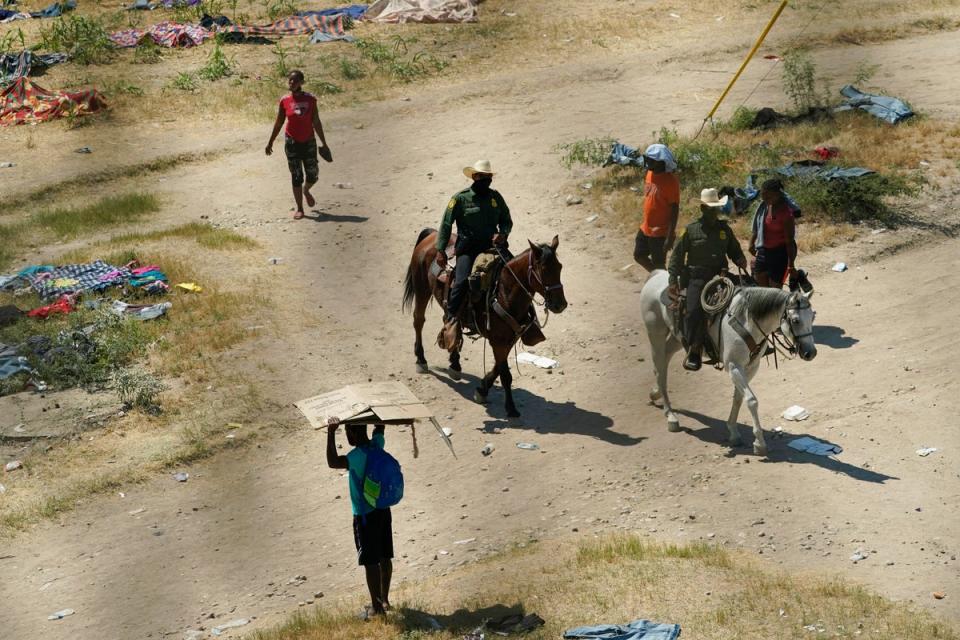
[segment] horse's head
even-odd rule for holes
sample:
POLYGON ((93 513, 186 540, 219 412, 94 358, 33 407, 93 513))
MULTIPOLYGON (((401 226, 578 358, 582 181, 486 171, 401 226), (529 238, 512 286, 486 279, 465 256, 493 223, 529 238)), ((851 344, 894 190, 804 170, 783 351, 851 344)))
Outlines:
POLYGON ((814 359, 818 353, 813 336, 813 324, 816 314, 809 301, 810 294, 802 292, 794 292, 789 297, 781 321, 781 332, 790 340, 801 359, 808 361, 814 359))
POLYGON ((531 249, 530 270, 530 284, 535 292, 544 297, 546 309, 553 313, 562 313, 567 306, 561 279, 562 266, 557 257, 556 251, 559 244, 559 239, 556 235, 550 244, 537 245, 528 240, 531 249))

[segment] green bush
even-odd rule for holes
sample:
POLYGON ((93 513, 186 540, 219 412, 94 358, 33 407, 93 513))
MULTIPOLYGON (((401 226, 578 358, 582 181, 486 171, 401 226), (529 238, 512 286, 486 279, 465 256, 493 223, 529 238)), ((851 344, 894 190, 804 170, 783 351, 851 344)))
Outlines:
POLYGON ((560 163, 569 170, 574 164, 584 165, 590 167, 598 167, 603 165, 609 157, 614 141, 613 137, 607 137, 582 139, 573 142, 558 144, 553 151, 562 153, 560 163))
POLYGON ((347 80, 354 80, 362 78, 366 75, 366 73, 362 65, 358 62, 342 56, 339 60, 339 68, 341 77, 347 80))
POLYGON ((805 211, 821 215, 831 221, 856 223, 870 221, 876 221, 892 227, 904 217, 889 204, 888 199, 900 196, 911 196, 918 193, 924 182, 920 176, 909 176, 872 174, 855 179, 826 181, 813 179, 792 179, 784 181, 786 189, 805 211))
POLYGON ((160 414, 161 410, 158 400, 159 395, 168 388, 161 380, 149 372, 138 367, 131 367, 114 371, 112 378, 112 386, 116 390, 119 399, 124 406, 141 410, 154 415, 160 414))
POLYGON ((154 64, 160 62, 163 57, 161 47, 154 42, 151 38, 147 38, 135 48, 133 56, 133 62, 139 64, 154 64))
POLYGON ((722 125, 722 128, 728 131, 735 132, 749 130, 757 114, 757 110, 740 105, 734 112, 730 119, 722 125))
POLYGON ((827 101, 825 90, 823 96, 818 92, 817 83, 816 67, 808 53, 801 49, 794 49, 787 52, 783 60, 783 79, 784 91, 791 100, 797 113, 805 113, 813 108, 824 106, 827 101))
POLYGON ((116 48, 109 38, 104 23, 100 19, 72 14, 55 19, 48 27, 40 27, 41 38, 39 48, 50 51, 67 52, 72 60, 81 64, 101 64, 111 62, 116 54, 116 48))
POLYGON ((675 131, 662 128, 657 141, 668 146, 676 159, 682 182, 686 186, 696 187, 696 192, 705 187, 719 187, 725 184, 738 184, 742 179, 740 168, 737 162, 739 153, 735 147, 704 137, 694 140, 680 135, 675 131))
POLYGON ((213 81, 232 75, 235 67, 235 61, 225 55, 219 42, 215 42, 212 50, 205 65, 198 72, 198 76, 203 79, 213 81))
POLYGON ((186 72, 181 72, 172 80, 171 80, 168 86, 172 88, 184 91, 194 91, 199 87, 193 74, 186 72))

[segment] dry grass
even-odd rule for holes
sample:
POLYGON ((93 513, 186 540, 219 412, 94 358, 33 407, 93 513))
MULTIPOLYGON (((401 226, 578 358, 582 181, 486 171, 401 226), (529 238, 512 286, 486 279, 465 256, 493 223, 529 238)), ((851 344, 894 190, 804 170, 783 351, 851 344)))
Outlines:
MULTIPOLYGON (((160 49, 154 64, 144 64, 138 50, 121 50, 112 64, 83 66, 72 63, 53 67, 42 82, 46 85, 70 88, 93 85, 105 91, 113 108, 102 124, 125 125, 167 119, 170 113, 199 113, 206 117, 226 115, 260 121, 273 116, 277 97, 286 90, 278 71, 281 49, 288 68, 302 67, 307 75, 307 89, 318 93, 323 111, 409 92, 409 77, 377 71, 362 57, 358 46, 342 43, 309 45, 307 36, 277 38, 277 45, 224 45, 224 52, 235 61, 235 74, 213 82, 198 80, 194 91, 172 88, 179 74, 196 75, 208 60, 211 44, 184 50, 160 49), (359 66, 366 71, 358 76, 342 71, 359 66), (334 84, 340 91, 332 94, 322 88, 334 84)), ((419 51, 426 52, 445 65, 443 70, 432 69, 414 80, 420 87, 481 78, 515 69, 595 56, 602 51, 630 54, 676 44, 673 23, 685 28, 692 16, 720 16, 728 24, 762 24, 772 7, 769 2, 745 3, 740 0, 690 0, 681 6, 626 6, 617 0, 597 0, 588 4, 571 0, 555 0, 547 12, 506 0, 488 0, 482 4, 479 22, 470 25, 387 25, 358 23, 352 34, 392 45, 396 36, 406 39, 407 62, 419 51), (682 15, 677 23, 670 13, 682 15)), ((903 4, 883 0, 822 7, 819 3, 790 5, 774 38, 796 32, 816 14, 819 18, 803 38, 808 42, 843 42, 853 38, 872 41, 956 28, 956 7, 942 0, 921 0, 911 4, 909 18, 904 18, 903 4), (849 24, 852 15, 867 26, 837 31, 835 26, 849 24), (869 22, 886 21, 877 27, 869 22)), ((81 6, 79 14, 98 17, 111 30, 145 25, 169 19, 197 20, 192 11, 124 12, 111 5, 81 6)), ((219 10, 248 24, 268 21, 266 1, 240 0, 235 10, 225 6, 219 10)), ((38 43, 43 20, 13 24, 24 32, 28 47, 38 43)), ((299 8, 314 8, 314 3, 293 2, 299 8)), ((39 4, 31 0, 22 6, 39 4)))
POLYGON ((525 637, 535 640, 557 639, 566 628, 604 622, 626 622, 639 618, 680 624, 685 637, 709 640, 736 638, 806 639, 816 635, 844 638, 864 637, 888 640, 957 640, 957 631, 906 605, 893 603, 858 586, 830 578, 790 575, 767 568, 749 556, 706 545, 661 545, 635 536, 616 535, 579 543, 568 541, 508 552, 454 572, 445 577, 401 589, 398 595, 407 601, 386 619, 363 624, 351 613, 363 603, 359 597, 344 607, 300 612, 278 629, 252 634, 256 640, 413 640, 417 639, 458 640, 488 619, 512 613, 538 613, 548 624, 525 637), (429 617, 444 626, 442 631, 430 632, 429 617))
MULTIPOLYGON (((0 511, 0 536, 13 534, 42 519, 57 516, 87 498, 145 480, 158 471, 185 464, 256 437, 260 429, 272 424, 276 410, 250 380, 231 374, 229 350, 255 335, 249 324, 270 325, 272 316, 261 315, 269 305, 268 296, 231 281, 233 269, 216 276, 226 256, 235 265, 257 243, 232 231, 195 223, 164 230, 121 235, 89 244, 62 257, 57 263, 88 261, 97 257, 118 265, 135 258, 143 264, 158 264, 173 282, 199 282, 204 288, 203 293, 189 293, 174 289, 168 296, 174 306, 164 319, 142 324, 147 344, 147 363, 150 369, 172 381, 174 389, 163 396, 164 415, 153 417, 137 413, 108 420, 107 427, 45 446, 35 446, 23 460, 27 472, 10 480, 0 511), (245 424, 231 440, 224 439, 228 422, 245 424), (213 384, 218 392, 204 391, 213 384)), ((50 330, 69 321, 65 318, 52 318, 50 330)))
MULTIPOLYGON (((811 150, 818 146, 836 146, 842 151, 838 160, 843 166, 863 166, 884 174, 897 175, 928 182, 934 190, 944 178, 952 180, 960 176, 960 139, 956 135, 956 127, 930 118, 918 117, 893 127, 860 112, 840 113, 833 121, 784 127, 768 131, 732 131, 722 127, 703 133, 699 141, 705 145, 705 153, 717 151, 717 161, 711 166, 716 184, 703 184, 681 177, 681 227, 699 216, 697 201, 701 188, 726 184, 742 186, 748 174, 760 168, 780 166, 792 161, 812 158, 811 150), (931 166, 925 170, 920 162, 928 162, 931 166)), ((614 166, 597 170, 588 178, 593 187, 588 191, 578 190, 590 208, 602 213, 601 219, 618 227, 636 229, 642 217, 642 174, 638 169, 614 166)), ((855 238, 859 231, 857 226, 841 221, 840 212, 819 211, 800 200, 805 213, 798 227, 798 245, 803 254, 855 238)), ((730 221, 738 238, 745 241, 750 237, 749 217, 741 216, 730 221)), ((651 141, 626 141, 642 147, 651 141)))

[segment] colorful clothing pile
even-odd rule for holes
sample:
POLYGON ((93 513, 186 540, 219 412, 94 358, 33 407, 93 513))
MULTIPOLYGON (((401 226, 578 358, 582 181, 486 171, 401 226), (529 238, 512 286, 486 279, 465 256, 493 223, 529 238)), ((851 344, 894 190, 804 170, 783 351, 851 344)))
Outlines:
POLYGON ((145 30, 141 29, 132 29, 113 33, 109 37, 117 47, 122 48, 136 47, 146 37, 151 38, 157 45, 170 48, 195 46, 202 44, 204 40, 213 36, 210 31, 199 26, 187 25, 171 22, 164 22, 152 26, 145 30))
POLYGON ((317 31, 338 35, 343 35, 345 31, 343 13, 332 16, 320 15, 292 16, 266 25, 252 25, 248 26, 234 25, 221 29, 225 33, 240 33, 246 35, 277 35, 282 36, 311 34, 317 31))
POLYGON ((46 299, 67 294, 75 294, 87 291, 99 291, 117 285, 122 285, 133 277, 132 272, 126 268, 117 268, 99 260, 92 263, 68 265, 57 268, 51 271, 41 271, 29 276, 30 285, 42 298, 46 299))
POLYGON ((144 293, 152 294, 165 293, 169 288, 167 282, 168 278, 155 264, 150 266, 135 268, 131 270, 128 284, 134 287, 141 288, 144 293))
POLYGON ((0 126, 43 122, 56 118, 67 116, 85 116, 107 107, 106 103, 100 93, 95 90, 75 92, 49 91, 32 83, 28 78, 20 77, 0 92, 0 126))

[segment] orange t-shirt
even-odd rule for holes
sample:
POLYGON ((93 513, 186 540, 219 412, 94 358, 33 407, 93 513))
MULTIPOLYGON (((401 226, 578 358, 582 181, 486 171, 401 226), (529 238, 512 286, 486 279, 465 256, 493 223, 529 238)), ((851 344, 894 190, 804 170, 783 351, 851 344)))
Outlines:
POLYGON ((656 175, 653 171, 647 171, 645 179, 643 213, 643 219, 640 228, 644 235, 651 237, 664 237, 668 236, 672 205, 678 205, 680 197, 680 185, 677 176, 673 173, 664 172, 656 175))

